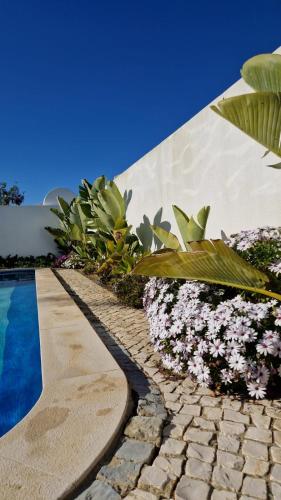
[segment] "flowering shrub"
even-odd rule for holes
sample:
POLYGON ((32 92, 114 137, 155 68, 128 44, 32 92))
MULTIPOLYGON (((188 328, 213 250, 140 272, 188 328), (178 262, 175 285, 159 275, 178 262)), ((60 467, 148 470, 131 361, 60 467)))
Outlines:
MULTIPOLYGON (((249 395, 258 399, 266 396, 267 390, 281 374, 281 305, 275 300, 271 300, 246 292, 240 294, 234 289, 181 280, 172 280, 151 278, 145 288, 144 305, 150 325, 150 335, 156 351, 160 353, 165 367, 177 373, 186 372, 202 386, 223 387, 236 390, 247 390, 249 395)), ((281 229, 263 228, 252 231, 244 231, 230 238, 228 243, 252 263, 256 260, 259 268, 267 271, 269 276, 281 286, 281 229)))
POLYGON ((78 269, 83 268, 85 264, 83 262, 79 256, 75 254, 71 254, 67 255, 63 255, 58 257, 55 262, 53 267, 57 268, 78 269))

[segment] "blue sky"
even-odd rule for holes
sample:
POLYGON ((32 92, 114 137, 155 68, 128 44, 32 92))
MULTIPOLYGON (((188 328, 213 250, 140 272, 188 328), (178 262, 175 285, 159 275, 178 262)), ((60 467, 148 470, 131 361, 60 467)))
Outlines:
POLYGON ((180 126, 237 79, 241 65, 248 58, 258 53, 272 51, 281 45, 281 0, 234 1, 145 0, 139 1, 107 0, 0 0, 0 181, 17 182, 26 193, 26 204, 40 203, 47 191, 54 187, 63 186, 76 190, 81 178, 93 179, 102 174, 112 177, 121 172, 180 126))

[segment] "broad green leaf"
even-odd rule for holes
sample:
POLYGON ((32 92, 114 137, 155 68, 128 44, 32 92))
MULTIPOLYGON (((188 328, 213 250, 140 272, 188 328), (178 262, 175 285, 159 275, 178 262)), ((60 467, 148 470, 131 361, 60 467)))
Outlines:
POLYGON ((190 244, 192 251, 188 252, 179 252, 166 250, 153 254, 142 259, 133 270, 133 274, 149 276, 164 277, 176 279, 196 280, 216 284, 233 287, 250 291, 281 299, 281 295, 272 292, 265 289, 265 286, 269 281, 268 277, 263 273, 250 265, 230 248, 221 240, 205 240, 200 242, 193 242, 190 244))
POLYGON ((71 240, 78 241, 82 241, 82 239, 83 239, 81 230, 77 224, 72 224, 70 227, 70 234, 71 240))
POLYGON ((101 223, 107 231, 108 230, 113 230, 114 228, 114 221, 112 217, 108 214, 104 212, 101 208, 97 207, 96 208, 96 213, 101 223))
POLYGON ((205 233, 208 219, 210 211, 210 206, 205 206, 201 208, 197 215, 197 220, 199 224, 203 230, 203 234, 201 238, 197 238, 203 240, 205 236, 205 233))
POLYGON ((70 206, 62 197, 58 196, 57 198, 59 206, 61 210, 66 216, 68 215, 70 210, 70 206))
POLYGON ((87 227, 87 222, 88 218, 83 211, 80 204, 77 205, 78 212, 80 219, 81 225, 84 233, 86 233, 87 227))
POLYGON ((271 151, 281 157, 281 94, 275 94, 267 92, 260 92, 224 99, 218 103, 218 107, 214 106, 211 107, 214 111, 271 151))
POLYGON ((261 54, 256 56, 255 56, 245 62, 241 70, 241 74, 246 83, 247 83, 255 90, 259 92, 266 92, 281 93, 281 55, 277 54, 261 54))
POLYGON ((126 206, 125 208, 125 203, 124 199, 119 190, 117 186, 114 181, 109 181, 109 185, 111 190, 119 204, 122 212, 122 216, 125 216, 126 206))
POLYGON ((63 222, 65 221, 65 217, 64 215, 59 209, 55 208, 51 207, 53 208, 50 208, 50 211, 53 213, 63 222))
POLYGON ((120 199, 117 199, 112 191, 108 189, 104 189, 98 194, 98 198, 102 206, 106 213, 108 213, 114 220, 122 217, 124 214, 122 205, 120 205, 119 200, 120 199))
POLYGON ((99 177, 94 181, 94 182, 92 186, 92 190, 100 191, 101 190, 105 188, 106 183, 106 179, 104 175, 103 175, 99 177))
POLYGON ((44 228, 49 232, 49 233, 55 237, 65 237, 66 235, 65 231, 61 229, 57 228, 49 227, 50 226, 44 228))
POLYGON ((185 213, 185 212, 175 205, 172 205, 172 206, 178 227, 182 237, 184 243, 188 241, 189 239, 188 228, 189 218, 185 213))
POLYGON ((164 245, 167 248, 173 249, 178 251, 182 250, 179 240, 178 240, 177 236, 170 232, 165 230, 165 229, 155 225, 150 226, 153 232, 157 237, 164 245))

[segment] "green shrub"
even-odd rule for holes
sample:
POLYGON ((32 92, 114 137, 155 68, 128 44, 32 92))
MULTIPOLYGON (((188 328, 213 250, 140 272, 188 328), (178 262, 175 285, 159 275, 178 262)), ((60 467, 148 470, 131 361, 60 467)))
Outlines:
POLYGON ((93 261, 88 261, 85 265, 83 269, 83 273, 87 275, 93 274, 96 273, 97 267, 96 263, 93 261))
POLYGON ((143 307, 143 303, 144 287, 148 281, 147 277, 131 275, 123 275, 123 276, 114 280, 112 285, 112 289, 115 294, 122 304, 139 309, 143 307))
POLYGON ((28 256, 24 257, 16 255, 9 255, 6 257, 0 257, 0 269, 24 268, 34 268, 51 267, 56 260, 56 256, 51 253, 46 254, 48 255, 36 256, 37 257, 32 256, 28 256))

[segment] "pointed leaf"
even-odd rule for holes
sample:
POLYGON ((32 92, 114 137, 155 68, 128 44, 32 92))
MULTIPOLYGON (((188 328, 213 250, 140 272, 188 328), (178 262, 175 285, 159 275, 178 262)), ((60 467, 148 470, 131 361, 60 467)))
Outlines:
POLYGON ((106 183, 106 179, 104 175, 99 177, 94 181, 94 182, 92 186, 92 191, 94 190, 99 191, 105 188, 106 183))
POLYGON ((184 242, 188 241, 188 226, 189 218, 185 213, 185 212, 175 205, 172 206, 173 209, 177 224, 183 240, 184 242))
POLYGON ((187 233, 187 239, 185 242, 186 247, 189 251, 189 244, 187 244, 191 241, 195 241, 202 240, 204 237, 205 231, 197 222, 192 216, 188 224, 186 235, 187 233))
POLYGON ((57 198, 59 206, 62 212, 66 215, 68 215, 70 210, 70 206, 62 197, 58 196, 57 198))
POLYGON ((244 80, 254 89, 259 92, 270 92, 277 93, 281 92, 281 55, 277 54, 259 54, 245 62, 242 68, 241 73, 244 80))
POLYGON ((168 248, 176 250, 182 250, 181 247, 180 243, 177 237, 173 233, 169 232, 164 229, 160 227, 155 225, 151 225, 150 227, 159 240, 163 243, 166 248, 168 248))
POLYGON ((281 169, 281 162, 280 163, 269 165, 266 166, 276 169, 281 169))
POLYGON ((199 239, 204 239, 205 235, 206 228, 209 215, 210 211, 210 206, 205 206, 201 208, 196 217, 199 224, 203 230, 203 236, 199 239))

